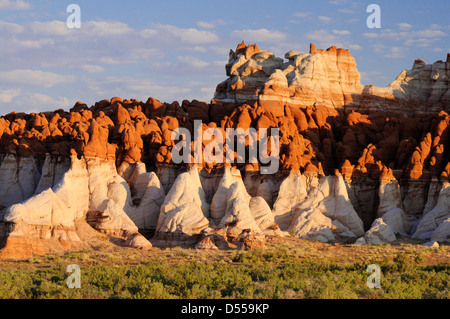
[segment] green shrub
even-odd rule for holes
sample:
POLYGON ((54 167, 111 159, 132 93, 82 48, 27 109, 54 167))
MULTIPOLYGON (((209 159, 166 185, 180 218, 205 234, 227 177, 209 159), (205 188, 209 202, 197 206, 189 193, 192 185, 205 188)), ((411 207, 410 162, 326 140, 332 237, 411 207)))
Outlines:
MULTIPOLYGON (((247 299, 308 298, 449 298, 450 267, 448 263, 433 265, 425 265, 422 257, 404 253, 396 254, 393 259, 372 259, 367 262, 341 263, 320 261, 296 257, 283 250, 257 250, 248 252, 242 251, 230 253, 230 259, 210 260, 204 257, 198 260, 173 263, 170 257, 155 258, 147 262, 119 265, 112 264, 114 257, 94 255, 84 252, 80 254, 75 253, 56 257, 35 259, 31 262, 23 263, 21 267, 8 267, 0 269, 0 298, 27 298, 31 299, 52 298, 115 298, 160 299, 181 298, 196 299, 243 298, 247 299), (86 262, 81 265, 81 289, 68 289, 66 283, 68 275, 66 268, 68 264, 77 262, 79 256, 86 262), (371 289, 367 287, 366 280, 370 274, 365 271, 370 263, 376 263, 382 268, 381 289, 371 289), (38 266, 50 262, 55 266, 38 266)), ((191 252, 176 250, 178 256, 190 256, 191 252)))

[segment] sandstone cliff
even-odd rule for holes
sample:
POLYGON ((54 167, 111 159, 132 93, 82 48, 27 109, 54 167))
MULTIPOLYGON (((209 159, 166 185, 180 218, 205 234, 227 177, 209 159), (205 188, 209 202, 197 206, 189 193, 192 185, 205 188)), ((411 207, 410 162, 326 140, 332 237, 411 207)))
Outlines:
POLYGON ((450 54, 445 62, 438 61, 430 65, 419 59, 415 60, 411 70, 404 70, 386 89, 371 85, 363 86, 360 82, 360 75, 356 67, 356 63, 348 50, 332 46, 326 50, 318 49, 311 43, 309 53, 298 53, 292 50, 285 54, 286 61, 265 50, 261 50, 257 45, 246 45, 243 41, 235 51, 231 50, 226 68, 227 79, 217 86, 214 100, 218 102, 247 103, 258 102, 264 110, 269 111, 278 116, 282 115, 285 105, 305 108, 310 106, 321 105, 335 109, 343 108, 397 113, 401 114, 414 112, 430 114, 444 108, 447 112, 450 108, 450 86, 449 82, 450 66, 450 54))
MULTIPOLYGON (((154 98, 143 101, 114 98, 97 102, 91 107, 78 101, 69 112, 61 110, 36 114, 10 113, 0 117, 0 258, 20 258, 49 252, 95 246, 99 241, 148 250, 152 245, 175 244, 195 244, 198 249, 216 249, 264 247, 264 236, 294 236, 327 242, 368 243, 375 244, 396 241, 399 235, 425 241, 449 241, 450 209, 449 94, 448 86, 449 60, 429 65, 419 59, 415 61, 412 70, 403 72, 387 89, 361 85, 355 61, 347 50, 333 48, 320 50, 311 45, 310 53, 287 52, 285 61, 253 45, 241 44, 230 56, 226 69, 229 79, 218 85, 215 97, 211 102, 189 101, 163 103, 154 98), (194 120, 202 120, 201 132, 213 127, 223 132, 230 128, 279 129, 279 170, 274 174, 259 174, 263 162, 238 161, 237 156, 233 163, 209 163, 202 160, 194 165, 175 164, 172 160, 172 133, 178 128, 185 128, 194 136, 194 120)), ((205 139, 200 147, 204 150, 212 141, 205 139)), ((264 147, 271 148, 271 136, 264 147)), ((250 146, 247 140, 246 155, 250 146)))

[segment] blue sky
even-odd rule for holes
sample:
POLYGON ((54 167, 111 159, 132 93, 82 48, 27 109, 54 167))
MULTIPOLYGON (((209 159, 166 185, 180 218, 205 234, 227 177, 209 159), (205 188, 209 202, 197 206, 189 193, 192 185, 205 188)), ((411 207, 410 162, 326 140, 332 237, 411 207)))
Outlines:
POLYGON ((446 0, 420 1, 376 1, 329 0, 301 1, 231 1, 189 1, 183 0, 149 1, 133 0, 123 1, 83 0, 59 1, 0 0, 0 115, 13 111, 36 112, 61 108, 68 110, 77 100, 91 105, 102 99, 115 96, 145 100, 150 96, 166 102, 197 99, 209 101, 213 96, 216 85, 226 78, 224 66, 228 59, 228 52, 244 39, 247 44, 257 43, 260 48, 269 50, 281 58, 287 51, 308 52, 310 41, 323 50, 332 45, 349 49, 355 59, 364 84, 387 85, 404 69, 410 69, 415 58, 420 58, 429 63, 445 59, 450 49, 450 2, 446 0), (373 2, 381 7, 381 29, 369 29, 366 24, 367 6, 373 2), (81 7, 81 29, 67 29, 67 6, 73 2, 81 7))

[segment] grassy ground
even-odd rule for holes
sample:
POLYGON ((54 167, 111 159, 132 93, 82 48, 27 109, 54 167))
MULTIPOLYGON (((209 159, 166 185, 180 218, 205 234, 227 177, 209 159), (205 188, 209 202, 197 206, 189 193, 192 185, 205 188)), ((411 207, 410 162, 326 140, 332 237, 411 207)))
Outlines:
POLYGON ((154 248, 148 251, 141 251, 117 247, 99 251, 85 250, 32 258, 20 261, 0 261, 0 298, 194 298, 247 298, 251 299, 300 298, 450 298, 450 246, 444 245, 436 249, 404 242, 393 245, 365 246, 326 244, 291 238, 287 239, 273 239, 267 243, 268 249, 245 252, 233 250, 227 251, 200 251, 178 247, 170 248, 154 248), (370 263, 381 266, 381 289, 368 289, 366 282, 370 273, 365 271, 370 263), (81 266, 81 289, 68 289, 66 282, 69 275, 66 270, 71 263, 81 266))

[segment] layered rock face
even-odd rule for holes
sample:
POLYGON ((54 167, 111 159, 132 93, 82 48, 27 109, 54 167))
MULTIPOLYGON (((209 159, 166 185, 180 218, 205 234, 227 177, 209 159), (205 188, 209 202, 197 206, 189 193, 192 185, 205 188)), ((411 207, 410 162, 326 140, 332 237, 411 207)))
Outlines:
POLYGON ((363 86, 360 82, 360 75, 357 69, 355 60, 347 50, 341 48, 331 47, 326 50, 318 49, 311 43, 309 53, 298 53, 292 50, 285 54, 286 61, 274 56, 271 52, 261 49, 256 45, 246 45, 242 42, 235 51, 231 50, 226 68, 226 74, 229 78, 217 86, 214 100, 218 102, 249 103, 256 101, 266 110, 277 116, 283 115, 283 106, 287 105, 304 108, 316 105, 323 105, 329 108, 338 109, 343 107, 369 111, 400 112, 409 114, 413 111, 417 112, 430 113, 438 111, 444 108, 447 112, 450 108, 450 88, 449 84, 450 64, 450 55, 446 62, 438 61, 430 65, 419 59, 415 61, 411 70, 405 70, 387 88, 381 88, 371 85, 363 86))
MULTIPOLYGON (((36 114, 11 113, 0 117, 0 258, 22 258, 36 254, 97 246, 99 242, 143 249, 169 244, 193 245, 199 249, 263 248, 266 236, 292 236, 325 242, 365 243, 374 244, 394 242, 400 235, 423 241, 449 241, 450 200, 449 195, 450 175, 448 81, 449 63, 437 62, 430 66, 416 59, 412 70, 403 72, 388 88, 362 87, 355 62, 347 50, 334 48, 319 50, 312 46, 309 54, 286 53, 287 62, 255 46, 241 45, 231 55, 226 68, 229 79, 218 85, 215 98, 209 103, 196 101, 164 103, 150 97, 146 102, 117 98, 101 101, 90 107, 78 101, 69 112, 61 110, 36 114), (211 150, 213 138, 206 138, 195 144, 195 135, 214 128, 224 134, 229 129, 254 129, 257 134, 270 128, 279 130, 279 169, 273 174, 261 174, 264 156, 252 162, 248 156, 251 150, 250 140, 244 138, 244 160, 237 149, 222 148, 224 160, 228 150, 235 154, 232 162, 196 160, 194 149, 211 150), (172 138, 177 129, 184 129, 191 133, 189 163, 174 163, 171 152, 179 141, 172 138), (195 121, 201 121, 200 132, 195 132, 195 121)), ((259 149, 271 150, 274 137, 270 136, 259 149)))
POLYGON ((277 116, 282 115, 284 106, 287 104, 298 107, 312 106, 317 103, 336 108, 359 103, 353 100, 361 94, 364 88, 360 83, 360 76, 356 68, 356 62, 347 50, 332 47, 326 51, 316 49, 312 44, 309 54, 299 54, 294 51, 287 52, 285 57, 288 61, 276 57, 269 51, 261 50, 255 45, 246 46, 244 42, 237 47, 236 51, 230 51, 229 61, 226 66, 227 80, 221 83, 217 87, 214 100, 225 102, 241 102, 258 101, 264 110, 270 111, 277 116))
MULTIPOLYGON (((64 173, 61 179, 56 181, 42 192, 38 187, 35 195, 24 201, 8 207, 3 218, 5 229, 2 234, 4 246, 0 253, 4 257, 24 257, 45 252, 79 248, 90 243, 84 243, 82 239, 86 236, 80 224, 88 222, 95 229, 113 238, 117 238, 119 243, 125 245, 127 241, 135 240, 139 236, 138 228, 128 215, 133 216, 139 209, 141 214, 149 214, 148 207, 143 206, 133 207, 127 202, 129 190, 127 184, 117 173, 114 161, 97 158, 86 158, 78 159, 74 155, 71 159, 70 169, 64 173), (26 243, 32 243, 29 247, 26 243)), ((51 171, 51 161, 48 157, 42 169, 43 173, 51 171)), ((139 244, 147 248, 152 247, 149 242, 143 238, 139 244)), ((48 175, 42 174, 39 185, 43 184, 48 175)), ((143 202, 149 202, 146 196, 143 202)))

